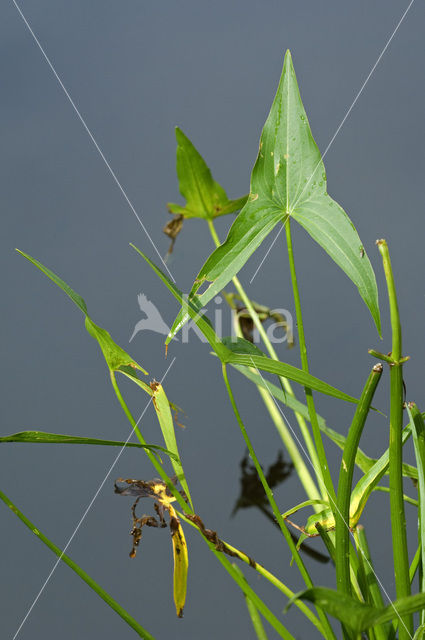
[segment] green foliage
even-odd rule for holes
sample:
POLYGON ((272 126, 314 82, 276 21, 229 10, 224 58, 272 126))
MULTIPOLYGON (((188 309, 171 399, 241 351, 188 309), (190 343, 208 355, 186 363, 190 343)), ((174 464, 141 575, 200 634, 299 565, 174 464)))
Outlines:
MULTIPOLYGON (((419 640, 425 636, 425 434, 424 417, 414 403, 408 404, 409 424, 403 429, 403 363, 401 329, 394 279, 386 241, 378 240, 388 291, 392 332, 392 351, 381 358, 390 368, 390 396, 389 445, 376 461, 365 454, 359 445, 383 365, 375 365, 359 400, 310 373, 291 234, 292 219, 302 226, 354 283, 370 312, 380 334, 380 316, 375 275, 356 230, 346 213, 327 193, 327 181, 322 156, 314 141, 300 95, 290 53, 287 52, 277 92, 262 132, 258 156, 252 171, 249 196, 230 201, 191 141, 177 128, 177 177, 185 205, 168 204, 170 211, 186 218, 200 218, 206 222, 216 246, 195 279, 188 297, 145 255, 132 245, 181 306, 166 343, 189 321, 193 321, 206 338, 220 364, 233 413, 255 467, 266 512, 278 527, 292 554, 306 589, 296 595, 276 575, 208 529, 195 511, 179 452, 170 403, 161 382, 144 383, 137 374, 147 372, 90 317, 85 300, 57 275, 30 255, 18 251, 58 286, 84 314, 86 329, 99 345, 106 362, 117 399, 138 438, 137 444, 108 439, 28 431, 0 437, 0 443, 68 444, 142 447, 161 480, 128 480, 122 495, 157 498, 156 509, 162 525, 164 508, 169 513, 174 555, 174 592, 177 615, 181 615, 185 601, 189 562, 182 523, 192 525, 243 593, 257 638, 267 638, 261 617, 283 638, 291 640, 295 638, 227 556, 244 561, 293 602, 326 640, 337 640, 327 615, 340 620, 345 640, 359 640, 363 633, 371 640, 411 639, 413 635, 413 613, 420 611, 420 625, 413 638, 419 640), (269 318, 263 305, 253 304, 236 276, 256 249, 280 222, 285 226, 302 369, 280 360, 261 324, 269 318), (278 503, 258 457, 230 383, 227 364, 243 374, 258 391, 283 442, 309 499, 296 506, 278 503), (363 527, 357 524, 374 490, 389 491, 397 599, 386 607, 363 527), (145 441, 116 381, 118 371, 146 392, 154 407, 166 448, 145 441), (262 337, 262 349, 248 340, 250 330, 243 332, 240 317, 235 320, 236 337, 219 338, 203 307, 221 291, 233 311, 236 299, 245 305, 243 312, 262 337), (318 534, 336 565, 338 591, 314 585, 307 566, 298 550, 303 539, 318 534), (355 404, 354 418, 346 436, 328 426, 315 409, 313 391, 355 404), (418 548, 410 567, 406 539, 404 501, 418 506, 418 548), (343 450, 337 498, 335 494, 322 433, 343 450), (314 510, 304 527, 294 526, 303 532, 296 545, 287 527, 291 515, 306 505, 314 510), (214 218, 241 210, 222 245, 214 227, 214 218), (417 467, 403 462, 403 446, 412 433, 417 467), (403 476, 413 478, 418 484, 418 500, 403 495, 403 476), (290 435, 281 403, 295 414, 300 432, 290 435), (170 478, 158 453, 167 455, 176 477, 170 478), (301 463, 301 450, 310 456, 315 477, 301 463), (355 463, 363 473, 355 488, 351 488, 355 463), (419 594, 409 595, 417 571, 419 575, 419 594), (298 398, 288 381, 298 384, 307 401, 298 398), (277 375, 280 387, 265 379, 261 372, 277 375), (390 479, 390 488, 378 485, 386 473, 390 479), (232 280, 238 295, 223 290, 232 280), (349 545, 349 528, 353 530, 354 545, 349 545), (170 506, 176 500, 183 513, 170 506), (175 488, 179 480, 182 491, 175 488)), ((58 555, 142 638, 153 638, 89 576, 46 537, 0 491, 0 498, 54 554, 58 555)), ((134 505, 132 536, 137 547, 143 525, 158 526, 156 519, 149 516, 136 517, 134 505)), ((276 562, 275 572, 282 572, 280 555, 276 562)), ((380 357, 379 352, 371 348, 370 354, 380 357)))
POLYGON ((179 459, 176 454, 158 445, 134 443, 85 437, 73 436, 69 435, 48 433, 41 431, 26 431, 0 437, 0 443, 12 442, 17 443, 61 444, 72 444, 112 446, 141 448, 155 452, 161 452, 167 455, 178 463, 179 459))
MULTIPOLYGON (((110 371, 121 371, 133 377, 137 378, 135 370, 139 370, 146 375, 147 373, 138 363, 113 341, 109 333, 105 330, 95 324, 89 315, 86 304, 83 298, 78 294, 66 283, 52 271, 37 260, 29 255, 17 249, 20 254, 28 260, 41 271, 69 296, 72 301, 78 306, 85 316, 85 325, 87 330, 98 342, 110 371)), ((147 391, 149 386, 145 385, 147 391)))
POLYGON ((311 375, 296 367, 258 354, 259 350, 252 347, 250 343, 240 338, 234 342, 227 338, 220 340, 215 333, 211 323, 205 316, 201 314, 201 310, 192 300, 188 300, 171 280, 148 258, 136 247, 132 245, 139 254, 151 267, 174 296, 183 306, 187 315, 193 319, 206 338, 216 354, 224 364, 241 365, 255 368, 288 378, 302 385, 307 386, 324 394, 352 403, 356 403, 357 399, 339 390, 325 382, 311 375))
POLYGON ((425 594, 421 593, 396 600, 385 607, 378 608, 366 604, 346 595, 324 587, 317 587, 297 593, 294 597, 309 601, 321 607, 328 613, 336 618, 352 630, 358 633, 365 631, 376 625, 380 625, 390 621, 397 620, 401 617, 415 613, 425 607, 425 594))
MULTIPOLYGON (((355 228, 345 212, 327 193, 327 181, 324 165, 318 148, 313 138, 300 95, 291 56, 289 50, 286 55, 282 74, 276 95, 262 133, 258 156, 252 172, 248 201, 233 224, 225 242, 213 252, 201 269, 190 292, 190 297, 196 299, 200 306, 206 305, 240 270, 248 259, 279 222, 285 223, 289 216, 299 223, 322 247, 355 284, 369 309, 380 333, 380 318, 376 280, 369 260, 355 228), (209 285, 204 293, 196 294, 204 282, 209 285)), ((180 313, 172 328, 168 341, 173 337, 186 317, 180 313)))
POLYGON ((210 169, 192 143, 185 135, 182 130, 176 127, 177 151, 177 171, 180 193, 186 200, 186 205, 183 207, 173 203, 168 203, 168 209, 173 213, 182 215, 186 218, 198 217, 199 218, 210 219, 238 211, 246 204, 247 195, 236 200, 229 200, 224 190, 212 177, 210 169))

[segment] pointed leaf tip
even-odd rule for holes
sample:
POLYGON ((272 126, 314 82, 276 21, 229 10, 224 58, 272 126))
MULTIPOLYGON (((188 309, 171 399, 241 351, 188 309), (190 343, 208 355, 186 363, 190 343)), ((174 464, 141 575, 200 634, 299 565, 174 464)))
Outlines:
POLYGON ((238 272, 275 226, 289 215, 307 231, 354 283, 367 306, 380 334, 380 318, 376 278, 355 227, 343 209, 327 194, 327 179, 324 164, 318 147, 313 137, 301 98, 289 49, 286 53, 282 73, 276 95, 262 132, 258 156, 252 172, 250 188, 251 197, 239 214, 232 226, 225 242, 209 257, 196 278, 191 294, 203 305, 207 304, 238 272), (195 295, 203 282, 212 283, 203 294, 195 295))

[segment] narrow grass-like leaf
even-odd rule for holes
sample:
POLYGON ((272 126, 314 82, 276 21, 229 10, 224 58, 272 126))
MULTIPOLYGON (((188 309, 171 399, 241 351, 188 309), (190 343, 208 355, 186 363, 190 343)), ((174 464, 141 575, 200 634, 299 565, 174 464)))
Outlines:
POLYGON ((4 493, 0 491, 0 498, 40 541, 44 543, 48 548, 66 564, 110 607, 142 638, 146 640, 154 640, 154 637, 147 631, 117 602, 78 565, 58 547, 45 536, 9 499, 4 493))
POLYGON ((358 403, 357 399, 339 390, 314 376, 288 364, 278 361, 273 360, 265 356, 261 356, 233 353, 227 356, 225 362, 231 364, 237 364, 255 368, 289 378, 291 380, 309 388, 330 396, 352 403, 358 403))
MULTIPOLYGON (((294 411, 300 414, 307 420, 309 420, 309 415, 307 406, 294 397, 284 393, 278 386, 267 380, 257 373, 248 369, 244 366, 236 365, 232 366, 255 384, 264 388, 270 392, 274 397, 294 411)), ((340 448, 344 449, 346 437, 326 425, 325 419, 319 415, 317 415, 319 426, 322 432, 340 448)), ((356 465, 365 473, 369 472, 378 461, 364 453, 359 447, 356 453, 356 465)), ((418 480, 418 473, 417 468, 407 463, 403 463, 403 476, 418 480)), ((403 446, 411 434, 411 425, 409 424, 404 428, 402 438, 403 446)), ((388 474, 388 468, 386 468, 385 475, 388 474)), ((425 418, 425 413, 421 413, 422 417, 425 418)), ((388 450, 384 455, 388 456, 388 450)))
POLYGON ((17 251, 39 269, 69 296, 74 303, 78 306, 85 316, 85 325, 87 330, 99 343, 109 369, 112 371, 117 371, 122 370, 136 379, 136 369, 145 374, 147 373, 136 361, 114 342, 108 332, 95 324, 89 316, 86 304, 82 297, 78 294, 66 283, 52 271, 46 267, 36 259, 17 249, 17 251))
POLYGON ((193 318, 196 324, 205 336, 222 363, 243 365, 247 367, 253 367, 285 377, 317 391, 348 402, 356 403, 357 399, 341 391, 321 380, 291 365, 264 356, 256 355, 260 350, 251 347, 250 343, 240 338, 235 342, 229 340, 226 344, 217 337, 210 321, 202 314, 202 310, 198 307, 194 306, 193 302, 186 300, 182 293, 160 269, 135 246, 131 245, 151 267, 173 295, 184 307, 188 315, 193 318))
POLYGON ((337 507, 335 511, 335 520, 336 574, 338 590, 349 595, 351 591, 349 554, 349 531, 348 524, 350 517, 351 505, 350 501, 356 453, 371 405, 373 397, 382 374, 383 367, 381 363, 374 365, 363 390, 352 421, 347 437, 340 468, 337 497, 337 507))
MULTIPOLYGON (((416 499, 409 496, 405 494, 403 494, 403 498, 404 502, 413 506, 418 507, 420 502, 416 499)), ((373 491, 376 492, 390 493, 390 488, 386 486, 382 486, 380 485, 374 487, 373 491)))
MULTIPOLYGON (((351 494, 349 526, 352 528, 357 524, 369 497, 373 490, 377 489, 378 483, 388 471, 389 463, 389 450, 387 449, 384 453, 373 465, 366 474, 361 477, 351 494)), ((314 514, 309 517, 304 528, 305 532, 309 535, 316 535, 316 523, 319 522, 327 530, 335 529, 335 519, 330 507, 326 507, 323 511, 314 514)), ((404 444, 410 436, 410 427, 408 426, 403 432, 403 438, 402 443, 404 444)), ((301 505, 290 510, 292 514, 301 507, 301 505)), ((301 536, 298 545, 307 537, 301 536)), ((380 490, 386 490, 383 486, 380 490)), ((302 506, 307 506, 304 502, 302 506)), ((289 515, 289 509, 286 513, 289 515)))
MULTIPOLYGON (((365 602, 379 608, 384 606, 384 602, 378 581, 374 570, 369 548, 364 528, 363 526, 359 525, 354 529, 354 535, 358 552, 359 567, 362 574, 362 580, 358 579, 362 585, 365 602)), ((390 630, 387 624, 373 627, 376 640, 388 640, 388 635, 390 630)))
POLYGON ((316 527, 317 531, 321 538, 333 562, 335 563, 335 546, 334 541, 331 537, 326 528, 322 526, 320 522, 316 522, 316 527))
MULTIPOLYGON (((255 632, 258 640, 267 640, 267 636, 259 614, 257 609, 249 597, 245 595, 245 599, 249 615, 255 632)), ((233 562, 233 567, 239 575, 241 579, 246 580, 246 579, 241 569, 233 562)))
POLYGON ((179 461, 178 455, 159 445, 145 444, 118 441, 92 438, 49 433, 41 431, 25 431, 6 436, 0 437, 0 443, 10 442, 17 443, 30 443, 53 444, 71 444, 94 445, 130 447, 134 447, 146 449, 151 451, 164 453, 177 462, 179 461))
POLYGON ((161 384, 154 381, 151 385, 153 392, 153 402, 163 435, 166 446, 175 456, 171 459, 173 467, 178 479, 188 498, 191 506, 193 506, 188 486, 180 459, 175 434, 173 419, 171 414, 169 402, 161 384))
POLYGON ((338 619, 354 631, 359 633, 373 627, 393 620, 397 620, 401 617, 411 615, 425 607, 425 594, 422 593, 400 598, 383 608, 374 607, 360 602, 349 596, 324 587, 315 587, 301 592, 295 595, 288 604, 287 608, 292 604, 292 600, 299 598, 310 601, 338 619))
MULTIPOLYGON (((419 590, 425 594, 425 425, 424 420, 415 403, 407 403, 407 409, 412 426, 413 440, 418 473, 418 497, 419 503, 418 524, 419 522, 418 531, 419 544, 421 548, 421 566, 419 590)), ((420 615, 421 626, 425 624, 425 611, 423 610, 420 615)))
POLYGON ((192 302, 188 301, 184 295, 172 281, 142 252, 134 244, 129 245, 143 258, 180 304, 184 306, 188 315, 193 318, 196 324, 207 339, 210 345, 219 358, 222 359, 228 350, 222 343, 217 336, 210 321, 202 313, 202 309, 195 306, 192 302))
MULTIPOLYGON (((289 50, 286 54, 283 70, 277 92, 261 136, 259 152, 251 177, 250 193, 247 203, 234 222, 224 243, 213 252, 199 272, 190 294, 203 306, 217 294, 238 272, 278 222, 285 222, 289 216, 296 220, 327 253, 355 284, 367 306, 380 334, 380 319, 376 279, 369 260, 355 228, 345 212, 328 194, 325 169, 320 152, 313 138, 300 95, 291 57, 289 50), (206 291, 198 295, 198 290, 205 282, 209 285, 206 291)), ((187 317, 180 313, 169 334, 168 341, 173 337, 187 317)))
POLYGON ((424 640, 425 636, 425 624, 422 624, 417 630, 413 638, 413 640, 424 640))
POLYGON ((242 208, 246 202, 248 195, 236 200, 229 200, 224 189, 212 178, 211 172, 204 160, 195 147, 182 130, 176 127, 177 151, 176 166, 180 193, 186 200, 186 206, 168 203, 168 209, 173 213, 181 214, 188 218, 198 217, 208 219, 234 212, 242 208))
MULTIPOLYGON (((398 599, 408 597, 411 593, 405 512, 403 494, 402 460, 403 456, 402 441, 404 394, 403 367, 402 333, 395 282, 387 241, 381 239, 376 242, 382 258, 388 293, 392 335, 391 355, 394 364, 390 368, 390 410, 389 433, 389 469, 390 507, 393 559, 396 592, 398 599)), ((399 640, 410 640, 413 633, 413 615, 407 615, 401 622, 399 629, 399 640)))
POLYGON ((18 249, 15 250, 28 260, 35 266, 39 269, 58 286, 63 290, 80 309, 87 316, 87 307, 85 302, 83 298, 78 294, 66 283, 58 276, 52 271, 36 259, 18 249))

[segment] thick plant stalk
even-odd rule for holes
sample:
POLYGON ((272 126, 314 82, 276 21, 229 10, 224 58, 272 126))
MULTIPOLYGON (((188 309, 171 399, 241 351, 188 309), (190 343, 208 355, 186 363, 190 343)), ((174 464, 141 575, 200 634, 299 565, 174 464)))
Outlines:
MULTIPOLYGON (((327 461, 320 430, 312 392, 311 388, 305 387, 306 400, 309 412, 313 435, 320 465, 320 469, 316 469, 316 473, 320 473, 325 486, 332 510, 335 510, 336 496, 330 472, 327 461)), ((309 369, 302 314, 301 305, 295 266, 290 224, 290 216, 288 216, 284 224, 285 228, 290 268, 297 322, 301 361, 303 371, 309 374, 309 369)))
POLYGON ((335 514, 335 556, 337 589, 342 592, 351 595, 349 547, 350 543, 349 538, 350 504, 353 474, 357 449, 359 445, 360 439, 375 391, 383 370, 382 364, 376 364, 372 369, 362 393, 358 404, 347 436, 342 458, 339 476, 336 513, 335 514))
MULTIPOLYGON (((392 332, 392 351, 391 356, 393 361, 390 367, 390 427, 389 450, 389 471, 390 503, 395 581, 397 598, 409 596, 411 592, 409 574, 409 567, 403 494, 402 455, 403 403, 403 387, 402 336, 396 292, 388 246, 385 240, 378 240, 377 245, 382 257, 388 292, 392 332)), ((399 626, 399 640, 406 640, 413 635, 413 618, 411 614, 402 617, 399 626)))
POLYGON ((65 554, 38 529, 11 501, 4 493, 0 491, 0 498, 23 523, 27 526, 29 530, 57 556, 66 564, 101 598, 131 627, 135 630, 138 635, 146 640, 154 640, 154 637, 147 631, 98 584, 84 570, 65 554))

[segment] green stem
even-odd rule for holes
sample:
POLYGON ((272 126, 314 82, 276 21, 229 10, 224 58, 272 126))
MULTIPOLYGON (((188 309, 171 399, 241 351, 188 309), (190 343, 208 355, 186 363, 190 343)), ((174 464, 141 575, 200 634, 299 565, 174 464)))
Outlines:
MULTIPOLYGON (((267 383, 258 370, 249 367, 250 371, 260 376, 265 386, 256 385, 258 391, 279 434, 297 473, 301 483, 305 489, 306 493, 311 500, 316 500, 320 499, 320 495, 317 489, 314 481, 282 416, 277 403, 274 399, 268 387, 267 383)), ((240 326, 236 315, 235 317, 235 331, 238 336, 242 337, 240 326)), ((323 507, 314 505, 317 512, 323 507)))
POLYGON ((247 597, 249 597, 255 606, 263 616, 284 640, 295 640, 294 636, 288 631, 270 610, 263 601, 244 579, 241 579, 239 573, 223 553, 216 550, 213 544, 207 541, 210 548, 247 597))
POLYGON ((147 631, 98 584, 81 568, 42 533, 35 526, 9 499, 4 493, 0 491, 0 498, 27 527, 39 539, 62 561, 66 564, 101 598, 131 627, 137 632, 140 637, 146 640, 154 640, 154 637, 147 631))
MULTIPOLYGON (((286 447, 308 496, 312 499, 317 499, 321 496, 304 463, 298 449, 294 442, 290 452, 288 445, 288 441, 283 438, 284 431, 278 427, 272 415, 271 416, 286 447), (294 451, 294 446, 296 449, 296 454, 294 451)), ((235 276, 232 281, 255 325, 271 358, 279 362, 277 354, 257 313, 238 278, 235 276)), ((307 423, 302 415, 294 411, 295 416, 306 445, 310 459, 317 476, 318 481, 322 491, 322 497, 326 498, 326 490, 322 482, 321 475, 316 473, 320 466, 317 454, 307 423)), ((279 377, 282 388, 288 395, 295 397, 290 381, 284 377, 279 377)), ((208 220, 208 226, 213 240, 216 246, 220 246, 220 241, 217 234, 212 220, 208 220)), ((224 292, 223 293, 231 307, 232 306, 224 292)), ((266 405, 268 410, 271 405, 268 402, 266 405)), ((260 392, 264 401, 264 395, 260 392)))
MULTIPOLYGON (((316 470, 316 474, 321 474, 322 480, 326 488, 332 510, 334 510, 336 502, 336 496, 324 448, 316 412, 312 391, 309 387, 305 387, 306 401, 309 412, 312 429, 320 466, 316 470)), ((285 225, 286 236, 290 269, 296 313, 298 333, 300 348, 300 354, 303 371, 309 374, 309 369, 303 322, 300 298, 296 273, 295 266, 290 224, 290 217, 288 216, 285 225)))
MULTIPOLYGON (((313 586, 312 581, 288 530, 263 471, 248 435, 236 404, 234 396, 228 379, 226 365, 222 364, 223 377, 236 419, 255 467, 276 519, 295 560, 305 584, 309 588, 313 586)), ((334 634, 327 618, 323 611, 319 608, 318 613, 323 625, 326 629, 329 638, 335 638, 334 634)))
MULTIPOLYGON (((256 386, 260 394, 264 403, 292 461, 301 483, 308 497, 313 500, 320 499, 320 494, 317 489, 315 483, 293 438, 277 406, 270 393, 262 387, 256 386)), ((319 512, 321 507, 316 505, 319 512)))
POLYGON ((335 542, 336 550, 335 554, 337 587, 339 591, 351 596, 350 563, 350 556, 349 552, 350 544, 349 537, 351 493, 356 454, 359 445, 360 439, 376 388, 382 374, 383 369, 382 364, 376 364, 372 369, 362 393, 358 404, 347 436, 342 458, 339 476, 337 500, 337 507, 335 515, 335 542))
MULTIPOLYGON (((403 494, 402 457, 403 398, 403 365, 400 361, 402 354, 402 337, 396 291, 388 247, 386 240, 378 240, 377 244, 382 257, 388 292, 392 332, 392 357, 394 361, 390 368, 390 427, 389 450, 389 471, 390 503, 395 579, 397 599, 410 595, 409 565, 406 532, 406 527, 403 494)), ((411 614, 402 617, 399 627, 399 640, 407 640, 413 633, 413 618, 411 614)))
MULTIPOLYGON (((425 593, 425 496, 425 425, 424 420, 417 406, 414 402, 407 403, 407 409, 412 426, 412 430, 414 446, 418 472, 418 542, 421 548, 421 561, 419 567, 419 592, 425 593)), ((425 611, 421 610, 419 619, 421 625, 425 624, 425 611)))

